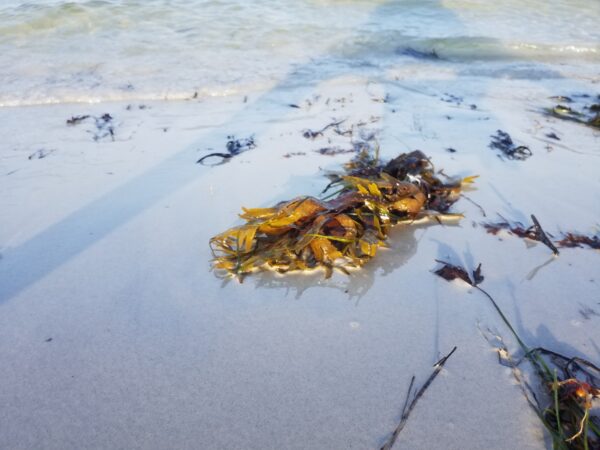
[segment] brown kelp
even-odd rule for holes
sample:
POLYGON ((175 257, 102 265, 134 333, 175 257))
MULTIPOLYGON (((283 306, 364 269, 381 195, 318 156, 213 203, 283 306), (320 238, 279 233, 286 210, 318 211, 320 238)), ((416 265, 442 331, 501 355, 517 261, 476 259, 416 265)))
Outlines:
POLYGON ((257 270, 271 269, 281 273, 319 268, 324 268, 328 278, 335 268, 345 273, 350 269, 360 267, 377 254, 378 249, 384 245, 390 227, 402 222, 409 223, 425 217, 444 217, 452 204, 458 200, 463 184, 472 182, 474 177, 443 182, 436 175, 431 161, 420 151, 403 154, 384 165, 378 160, 377 151, 366 144, 356 157, 346 165, 343 173, 329 175, 331 182, 326 189, 337 187, 337 191, 326 199, 305 196, 286 201, 269 208, 244 208, 240 216, 246 223, 228 230, 209 239, 213 255, 213 268, 222 274, 236 276, 241 279, 247 274, 257 270))
POLYGON ((536 217, 531 215, 533 225, 526 228, 521 222, 515 221, 511 223, 500 215, 503 221, 495 222, 487 222, 481 223, 489 234, 497 235, 502 230, 508 231, 507 232, 520 238, 532 240, 541 242, 552 250, 555 255, 560 254, 557 247, 564 248, 584 248, 586 247, 591 249, 600 250, 600 234, 590 235, 586 235, 574 232, 566 232, 561 234, 563 238, 559 240, 555 239, 553 235, 544 231, 536 217))
POLYGON ((552 250, 554 255, 558 255, 559 251, 548 236, 548 235, 544 230, 536 217, 532 213, 531 217, 533 225, 525 228, 523 224, 518 221, 511 225, 505 218, 502 222, 492 223, 490 222, 482 224, 488 233, 495 235, 497 235, 499 231, 503 229, 521 238, 525 238, 543 243, 545 245, 552 250))
MULTIPOLYGON (((529 404, 538 416, 551 436, 554 449, 569 450, 589 450, 600 449, 600 421, 598 416, 592 413, 594 399, 600 398, 600 368, 585 359, 577 357, 569 357, 541 347, 533 348, 528 347, 518 334, 493 297, 479 285, 485 280, 481 270, 481 263, 470 275, 464 268, 437 260, 442 266, 433 272, 448 281, 459 279, 465 282, 486 296, 516 339, 524 355, 522 361, 514 361, 502 339, 498 336, 494 336, 494 341, 501 363, 511 368, 529 404), (537 394, 525 380, 520 368, 521 364, 526 361, 533 368, 541 387, 537 394)), ((484 334, 491 344, 492 339, 484 334)))

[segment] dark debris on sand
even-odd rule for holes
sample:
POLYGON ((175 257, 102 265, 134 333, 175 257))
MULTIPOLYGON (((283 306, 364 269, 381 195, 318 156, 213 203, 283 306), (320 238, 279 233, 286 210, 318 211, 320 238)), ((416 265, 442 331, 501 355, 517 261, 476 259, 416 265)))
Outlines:
POLYGON ((532 154, 531 150, 526 146, 516 146, 508 133, 501 130, 497 130, 496 134, 491 136, 492 140, 489 147, 493 149, 498 150, 507 158, 513 160, 518 160, 522 161, 528 159, 532 154))
POLYGON ((246 138, 238 139, 233 135, 227 136, 226 148, 226 152, 214 152, 204 156, 195 162, 205 165, 215 166, 223 164, 227 162, 232 158, 246 151, 256 148, 256 144, 253 136, 246 138), (206 161, 215 161, 215 157, 217 161, 210 164, 206 161))

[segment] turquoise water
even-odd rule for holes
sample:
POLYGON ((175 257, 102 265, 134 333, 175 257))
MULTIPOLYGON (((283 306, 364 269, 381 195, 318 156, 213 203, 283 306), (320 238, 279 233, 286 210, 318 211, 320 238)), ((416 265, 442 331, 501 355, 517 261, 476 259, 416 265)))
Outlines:
POLYGON ((83 0, 77 1, 45 0, 29 1, 5 0, 0 7, 0 106, 12 105, 120 99, 187 98, 197 92, 199 96, 249 92, 276 84, 312 82, 316 78, 331 77, 350 72, 375 77, 389 69, 422 60, 493 76, 510 68, 558 67, 567 64, 580 68, 582 76, 591 77, 600 71, 600 0, 548 0, 544 1, 434 0, 393 1, 375 0, 151 0, 83 0))

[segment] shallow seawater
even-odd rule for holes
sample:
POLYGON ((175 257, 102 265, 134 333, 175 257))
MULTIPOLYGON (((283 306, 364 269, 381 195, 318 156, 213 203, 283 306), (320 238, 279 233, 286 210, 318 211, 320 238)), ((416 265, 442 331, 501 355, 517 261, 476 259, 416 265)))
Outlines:
POLYGON ((261 90, 276 85, 307 84, 349 72, 375 77, 389 69, 420 58, 435 60, 479 75, 506 76, 506 67, 517 65, 521 73, 550 65, 576 64, 583 77, 597 73, 600 62, 600 2, 585 0, 543 0, 491 2, 484 0, 257 0, 252 2, 235 0, 76 0, 7 0, 0 8, 0 106, 126 99, 180 99, 192 96, 223 95, 261 90))

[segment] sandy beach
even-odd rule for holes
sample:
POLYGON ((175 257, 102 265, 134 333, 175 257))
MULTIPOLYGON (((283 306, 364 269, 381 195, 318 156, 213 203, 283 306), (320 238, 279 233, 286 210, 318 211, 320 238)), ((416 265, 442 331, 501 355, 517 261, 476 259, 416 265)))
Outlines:
POLYGON ((572 93, 570 80, 498 80, 492 85, 440 73, 439 79, 418 80, 416 67, 389 75, 386 84, 350 77, 326 81, 309 89, 274 88, 259 95, 167 102, 79 104, 0 109, 4 126, 0 182, 2 215, 0 349, 2 368, 0 448, 380 448, 396 425, 411 376, 423 383, 435 362, 455 345, 458 349, 413 412, 397 443, 397 448, 496 449, 547 448, 543 428, 511 376, 479 329, 491 329, 504 337, 512 351, 519 352, 514 341, 484 297, 457 281, 449 284, 432 274, 437 258, 473 269, 482 262, 486 286, 529 343, 598 361, 598 251, 564 248, 557 259, 547 247, 503 233, 493 237, 480 224, 503 217, 526 223, 533 212, 555 236, 561 231, 598 232, 600 147, 598 131, 540 114, 551 95, 572 93), (242 283, 218 278, 210 270, 209 237, 235 224, 242 206, 266 206, 301 195, 318 195, 327 183, 324 171, 337 169, 353 155, 326 156, 317 152, 324 147, 351 148, 352 138, 329 132, 311 141, 301 135, 336 120, 361 133, 375 133, 384 159, 418 148, 450 176, 480 175, 473 189, 453 209, 465 215, 458 225, 399 225, 390 236, 389 246, 359 272, 346 276, 256 274, 242 283), (230 135, 254 138, 257 146, 221 165, 207 167, 195 162, 210 151, 223 151, 230 135), (503 159, 487 145, 496 129, 507 130, 517 143, 529 146, 534 156, 523 162, 503 159), (68 127, 65 121, 74 116, 111 114, 114 133, 94 140, 97 124, 92 118, 68 127), (553 131, 561 141, 545 137, 553 131))
MULTIPOLYGON (((558 243, 570 233, 598 240, 600 231, 600 128, 585 125, 600 103, 597 11, 585 1, 511 2, 499 6, 477 1, 301 1, 292 8, 285 2, 80 2, 40 0, 34 5, 10 0, 0 13, 0 160, 0 449, 381 449, 394 438, 393 449, 551 449, 552 437, 526 398, 534 393, 548 405, 548 384, 527 367, 528 356, 506 322, 530 349, 539 347, 600 366, 600 252, 585 245, 568 249, 558 243), (300 273, 256 272, 240 281, 213 269, 210 238, 241 223, 242 207, 267 208, 304 195, 322 198, 331 172, 342 170, 363 143, 386 161, 417 149, 425 153, 442 179, 478 176, 450 209, 462 219, 399 224, 391 230, 384 249, 360 269, 326 278, 323 270, 300 273), (474 272, 480 264, 484 279, 480 286, 436 276, 441 261, 474 272), (532 237, 532 214, 561 253, 498 224, 521 228, 532 237), (427 387, 404 422, 403 411, 412 377, 414 388, 427 387), (525 155, 514 159, 491 144, 500 136, 510 136, 510 148, 525 155), (456 348, 442 366, 435 364, 456 348)), ((599 398, 589 393, 591 420, 598 420, 599 398)))

